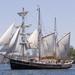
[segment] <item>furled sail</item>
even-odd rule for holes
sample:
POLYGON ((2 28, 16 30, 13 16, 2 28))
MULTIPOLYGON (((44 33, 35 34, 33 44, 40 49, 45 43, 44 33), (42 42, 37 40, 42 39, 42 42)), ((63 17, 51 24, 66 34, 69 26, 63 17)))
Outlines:
POLYGON ((11 33, 13 33, 14 25, 13 23, 8 29, 3 35, 3 36, 0 37, 0 44, 3 45, 8 44, 13 34, 11 33))
POLYGON ((43 57, 54 56, 54 38, 55 40, 54 36, 55 38, 55 33, 52 33, 46 36, 42 37, 42 42, 41 55, 43 57))
POLYGON ((70 41, 70 33, 67 34, 60 40, 59 41, 57 44, 58 48, 57 46, 57 57, 64 58, 65 57, 66 58, 69 51, 70 41))

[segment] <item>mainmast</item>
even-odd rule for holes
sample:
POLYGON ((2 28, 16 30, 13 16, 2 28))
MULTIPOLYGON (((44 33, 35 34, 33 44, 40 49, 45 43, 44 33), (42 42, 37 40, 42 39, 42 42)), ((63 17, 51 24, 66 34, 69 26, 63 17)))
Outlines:
POLYGON ((25 29, 26 25, 25 27, 25 21, 24 23, 25 19, 25 15, 26 16, 28 12, 23 10, 25 9, 23 8, 22 7, 22 12, 19 12, 18 15, 22 17, 22 21, 21 28, 21 43, 22 41, 21 45, 22 55, 24 59, 24 49, 26 49, 26 38, 25 29))
POLYGON ((54 19, 54 29, 55 35, 57 33, 56 22, 56 16, 54 19))
POLYGON ((54 39, 55 37, 54 44, 54 56, 56 56, 56 44, 57 36, 57 32, 56 21, 56 16, 54 19, 54 31, 55 35, 54 39))
POLYGON ((40 62, 41 50, 41 42, 42 30, 40 20, 40 8, 38 6, 38 43, 39 55, 39 60, 40 62))

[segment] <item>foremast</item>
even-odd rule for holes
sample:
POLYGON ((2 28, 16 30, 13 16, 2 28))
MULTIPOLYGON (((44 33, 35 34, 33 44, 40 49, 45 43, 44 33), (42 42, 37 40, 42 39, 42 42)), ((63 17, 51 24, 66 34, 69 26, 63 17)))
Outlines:
POLYGON ((22 21, 21 28, 21 44, 20 42, 21 46, 22 54, 22 59, 24 59, 24 52, 25 54, 24 50, 26 50, 26 45, 27 39, 26 41, 26 36, 25 32, 26 26, 24 20, 25 22, 25 16, 26 16, 28 12, 23 10, 25 9, 23 8, 22 7, 22 12, 19 12, 18 15, 22 17, 22 21))

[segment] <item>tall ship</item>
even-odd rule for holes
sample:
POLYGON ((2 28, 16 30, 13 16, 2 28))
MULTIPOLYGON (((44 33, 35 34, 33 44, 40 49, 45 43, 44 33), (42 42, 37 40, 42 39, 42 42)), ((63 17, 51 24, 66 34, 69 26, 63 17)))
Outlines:
POLYGON ((14 24, 11 25, 8 29, 3 35, 3 36, 0 37, 0 44, 2 44, 2 47, 0 51, 5 51, 4 55, 2 52, 2 54, 5 58, 9 59, 11 69, 67 69, 72 67, 72 63, 71 58, 70 60, 68 56, 70 44, 70 32, 66 34, 59 40, 57 40, 56 25, 56 17, 55 19, 55 23, 54 32, 46 35, 44 37, 42 31, 42 26, 40 22, 40 8, 38 8, 38 26, 28 37, 28 33, 26 31, 29 26, 24 23, 25 16, 26 16, 28 12, 23 10, 25 9, 23 8, 22 12, 19 12, 18 15, 22 17, 22 24, 17 26, 14 24))

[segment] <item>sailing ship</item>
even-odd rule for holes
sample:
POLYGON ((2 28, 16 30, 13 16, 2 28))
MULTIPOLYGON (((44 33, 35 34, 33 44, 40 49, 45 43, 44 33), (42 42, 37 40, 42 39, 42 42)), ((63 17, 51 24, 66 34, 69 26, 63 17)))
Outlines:
POLYGON ((10 62, 10 65, 11 69, 66 69, 71 68, 72 64, 72 61, 68 59, 68 56, 67 55, 69 51, 70 41, 70 33, 68 33, 58 41, 57 42, 56 29, 56 25, 55 28, 55 32, 51 33, 47 35, 43 36, 42 31, 40 20, 40 8, 38 8, 38 28, 34 30, 32 34, 28 35, 30 36, 28 38, 26 32, 25 34, 26 30, 25 29, 30 26, 25 25, 24 20, 24 19, 28 12, 25 12, 23 7, 23 11, 17 14, 20 14, 18 15, 22 17, 22 24, 18 26, 16 26, 13 24, 12 24, 0 39, 0 44, 1 44, 4 46, 0 49, 3 50, 7 53, 4 54, 4 57, 8 58, 10 62))

